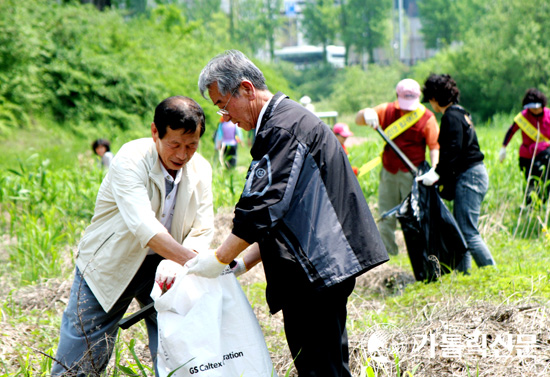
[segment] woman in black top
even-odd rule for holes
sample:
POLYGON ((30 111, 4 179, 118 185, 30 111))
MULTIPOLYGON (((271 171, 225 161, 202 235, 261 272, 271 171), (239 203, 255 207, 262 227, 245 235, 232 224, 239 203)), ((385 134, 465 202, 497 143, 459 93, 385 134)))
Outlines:
POLYGON ((496 265, 492 255, 477 229, 481 203, 488 189, 488 174, 483 162, 484 156, 480 149, 471 116, 465 109, 458 105, 460 92, 454 80, 448 74, 441 75, 431 74, 423 85, 423 101, 429 101, 434 111, 442 113, 439 136, 438 141, 440 145, 440 157, 438 165, 427 173, 416 179, 430 186, 437 182, 443 189, 441 196, 446 199, 454 201, 453 214, 466 240, 468 247, 468 251, 457 268, 459 271, 466 272, 471 268, 471 259, 472 255, 478 267, 490 265, 496 265))

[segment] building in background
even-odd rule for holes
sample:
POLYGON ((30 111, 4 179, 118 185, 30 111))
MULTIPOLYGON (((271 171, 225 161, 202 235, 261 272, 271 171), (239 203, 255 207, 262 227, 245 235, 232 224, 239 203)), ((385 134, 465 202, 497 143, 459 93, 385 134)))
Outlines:
MULTIPOLYGON (((421 31, 422 27, 418 13, 417 0, 392 0, 391 14, 387 16, 391 20, 392 30, 392 36, 388 46, 376 48, 373 53, 375 63, 385 65, 397 61, 408 65, 412 65, 419 61, 425 60, 435 55, 436 50, 426 48, 421 31)), ((276 34, 276 46, 280 47, 275 53, 275 59, 293 62, 299 69, 322 61, 322 47, 310 45, 302 30, 303 10, 308 1, 315 0, 281 0, 280 17, 284 19, 276 34)), ((345 48, 342 43, 337 43, 327 47, 327 62, 336 67, 343 67, 345 63, 345 48)), ((162 2, 155 0, 118 0, 113 2, 117 7, 136 8, 139 12, 148 7, 153 7, 162 2)), ((348 64, 352 65, 359 64, 363 65, 370 60, 367 53, 360 55, 352 47, 348 53, 348 64)), ((232 4, 237 3, 244 0, 220 0, 220 10, 229 15, 232 4)), ((255 52, 257 57, 267 60, 271 58, 268 49, 260 49, 255 52)), ((194 0, 172 0, 171 2, 182 5, 194 0)), ((80 0, 84 2, 112 2, 108 0, 80 0)), ((341 0, 334 0, 334 6, 341 5, 341 0)))
MULTIPOLYGON (((395 0, 390 15, 392 21, 393 33, 389 46, 376 48, 374 52, 374 62, 380 64, 388 64, 396 60, 408 65, 412 65, 419 61, 425 60, 435 55, 436 50, 426 48, 421 32, 421 25, 418 13, 417 0, 395 0)), ((284 16, 287 20, 283 25, 280 40, 282 48, 275 51, 276 59, 295 63, 296 67, 300 69, 312 64, 322 61, 322 47, 308 45, 301 30, 302 9, 307 0, 284 0, 284 16)), ((328 46, 327 51, 327 61, 336 67, 343 67, 345 63, 345 46, 328 46)), ((351 49, 348 58, 350 64, 360 64, 369 60, 367 56, 360 56, 351 49)), ((339 0, 335 0, 335 5, 339 5, 339 0)))
MULTIPOLYGON (((291 62, 295 64, 296 68, 301 69, 305 68, 309 65, 323 63, 323 48, 309 45, 302 45, 300 46, 289 46, 275 51, 276 60, 279 60, 291 62)), ((328 45, 326 49, 327 57, 326 56, 326 62, 337 68, 343 68, 345 65, 345 46, 328 45)))

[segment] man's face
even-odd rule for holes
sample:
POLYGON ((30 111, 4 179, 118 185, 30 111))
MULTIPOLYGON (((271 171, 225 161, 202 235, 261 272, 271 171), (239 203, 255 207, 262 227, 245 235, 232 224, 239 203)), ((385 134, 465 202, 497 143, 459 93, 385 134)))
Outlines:
POLYGON ((255 128, 258 115, 254 116, 254 112, 252 107, 253 103, 249 99, 249 97, 245 91, 240 87, 235 90, 233 96, 229 91, 224 97, 220 94, 217 83, 215 81, 208 89, 209 95, 214 105, 221 109, 225 109, 229 115, 223 115, 224 122, 230 120, 241 128, 247 131, 255 128))
POLYGON ((162 140, 154 123, 152 123, 151 127, 153 139, 155 143, 157 151, 163 165, 169 172, 174 173, 185 165, 192 157, 196 151, 199 145, 200 135, 200 127, 198 127, 194 133, 185 133, 184 129, 173 130, 169 127, 167 127, 167 131, 162 140))

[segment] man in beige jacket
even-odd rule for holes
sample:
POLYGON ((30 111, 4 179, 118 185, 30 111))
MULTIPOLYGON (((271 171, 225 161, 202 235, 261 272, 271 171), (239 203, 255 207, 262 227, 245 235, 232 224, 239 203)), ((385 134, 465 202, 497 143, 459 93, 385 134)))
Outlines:
MULTIPOLYGON (((202 108, 189 97, 177 96, 165 99, 157 106, 151 127, 152 137, 132 141, 123 145, 112 162, 98 192, 94 215, 78 246, 75 277, 68 305, 63 316, 57 353, 52 371, 52 377, 67 373, 73 376, 99 375, 106 367, 112 353, 120 320, 135 297, 142 307, 152 302, 150 295, 155 279, 155 270, 162 259, 169 259, 183 265, 199 251, 209 249, 213 232, 212 173, 210 164, 196 151, 205 129, 205 120, 202 108)), ((156 313, 146 320, 149 337, 149 348, 156 365, 157 337, 156 313)))

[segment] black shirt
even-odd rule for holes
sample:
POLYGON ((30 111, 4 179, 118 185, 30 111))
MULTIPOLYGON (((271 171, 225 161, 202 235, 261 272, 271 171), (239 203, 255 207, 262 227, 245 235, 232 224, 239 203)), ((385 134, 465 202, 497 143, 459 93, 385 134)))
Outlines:
POLYGON ((484 156, 480 149, 475 130, 470 114, 466 110, 460 106, 455 104, 449 107, 442 116, 438 141, 440 145, 440 157, 439 162, 435 170, 441 176, 440 181, 445 181, 453 179, 471 167, 483 162, 484 156))

